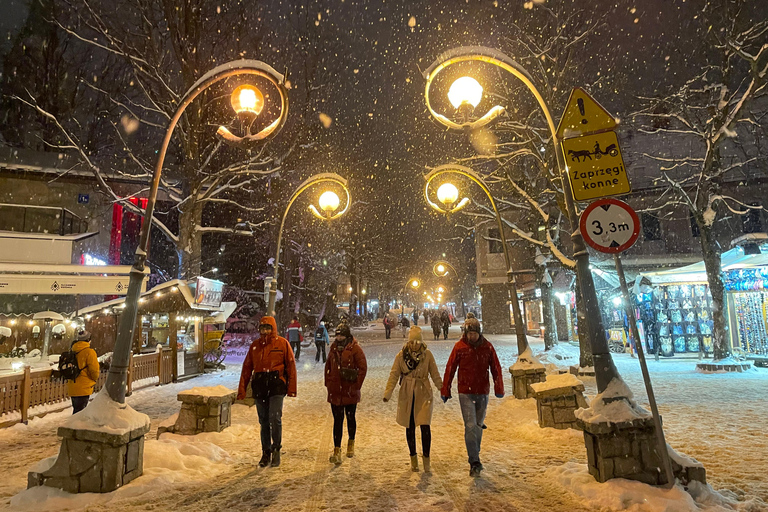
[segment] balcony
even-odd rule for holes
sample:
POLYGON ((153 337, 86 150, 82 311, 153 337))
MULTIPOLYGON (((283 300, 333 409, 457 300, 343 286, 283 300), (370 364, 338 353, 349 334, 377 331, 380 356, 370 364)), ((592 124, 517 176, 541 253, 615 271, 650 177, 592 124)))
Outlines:
POLYGON ((87 229, 87 222, 66 208, 39 206, 34 206, 0 203, 0 231, 8 231, 24 233, 36 233, 55 234, 60 236, 85 233, 87 229))

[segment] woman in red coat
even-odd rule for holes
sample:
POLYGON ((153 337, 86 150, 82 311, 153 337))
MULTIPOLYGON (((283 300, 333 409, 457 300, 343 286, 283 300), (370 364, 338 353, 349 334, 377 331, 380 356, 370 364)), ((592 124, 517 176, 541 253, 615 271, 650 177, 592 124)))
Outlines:
POLYGON ((351 334, 348 324, 341 323, 335 331, 335 339, 330 348, 328 358, 326 362, 324 383, 328 391, 328 401, 331 405, 334 422, 333 431, 334 451, 329 461, 335 464, 341 464, 341 444, 344 419, 346 415, 348 434, 347 457, 353 457, 356 427, 355 411, 361 397, 361 389, 367 370, 367 363, 363 350, 351 334))

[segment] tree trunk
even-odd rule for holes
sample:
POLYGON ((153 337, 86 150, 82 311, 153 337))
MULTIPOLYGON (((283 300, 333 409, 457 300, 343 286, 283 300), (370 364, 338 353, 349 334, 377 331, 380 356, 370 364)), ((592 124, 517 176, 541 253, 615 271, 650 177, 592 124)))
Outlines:
POLYGON ((182 209, 179 216, 179 239, 177 247, 177 252, 179 260, 178 274, 179 278, 186 279, 190 279, 200 275, 201 271, 202 234, 197 228, 202 223, 202 203, 196 202, 190 202, 188 206, 182 209))
POLYGON ((542 322, 544 326, 544 336, 545 350, 550 350, 557 344, 558 340, 557 326, 555 319, 552 285, 553 284, 546 267, 542 267, 543 271, 539 277, 539 284, 541 292, 542 310, 542 322))
POLYGON ((713 359, 717 360, 726 358, 731 355, 730 339, 726 331, 724 286, 721 269, 721 255, 717 248, 716 242, 714 238, 712 226, 701 222, 699 226, 700 230, 700 243, 712 300, 713 338, 713 359))
POLYGON ((580 350, 580 367, 584 368, 594 366, 593 356, 591 350, 591 345, 588 336, 587 320, 585 313, 585 307, 578 280, 577 280, 575 285, 576 305, 578 321, 578 335, 580 350))

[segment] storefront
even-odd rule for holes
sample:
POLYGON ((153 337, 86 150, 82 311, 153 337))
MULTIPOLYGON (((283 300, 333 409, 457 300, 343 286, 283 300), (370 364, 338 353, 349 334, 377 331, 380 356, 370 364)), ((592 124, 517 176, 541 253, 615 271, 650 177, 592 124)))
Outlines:
MULTIPOLYGON (((663 355, 670 356, 676 353, 711 353, 713 344, 712 300, 703 261, 695 264, 672 270, 642 274, 653 283, 653 289, 639 295, 641 315, 646 330, 649 351, 658 342, 663 355)), ((755 245, 753 250, 736 247, 722 254, 721 265, 725 285, 726 317, 732 347, 742 349, 746 354, 765 357, 768 353, 768 245, 759 246, 755 245)))
MULTIPOLYGON (((155 352, 158 345, 168 348, 175 348, 174 378, 202 373, 204 366, 204 346, 206 331, 217 330, 221 323, 226 321, 225 309, 230 313, 234 309, 222 301, 223 282, 198 277, 192 281, 175 280, 164 283, 142 294, 139 300, 137 321, 132 352, 136 354, 155 352)), ((91 331, 94 338, 108 338, 115 339, 121 313, 125 306, 122 298, 85 308, 81 313, 87 329, 91 331)))

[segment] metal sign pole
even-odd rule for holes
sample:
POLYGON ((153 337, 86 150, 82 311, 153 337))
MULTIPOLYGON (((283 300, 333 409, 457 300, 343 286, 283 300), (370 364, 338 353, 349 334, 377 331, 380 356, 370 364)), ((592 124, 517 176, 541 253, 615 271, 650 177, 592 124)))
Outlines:
POLYGON ((619 254, 615 252, 614 257, 616 270, 618 275, 621 289, 624 299, 624 307, 635 343, 652 414, 657 438, 657 447, 666 479, 665 488, 670 488, 674 486, 675 480, 659 414, 650 378, 648 371, 641 339, 640 339, 636 321, 626 281, 622 263, 619 254))

